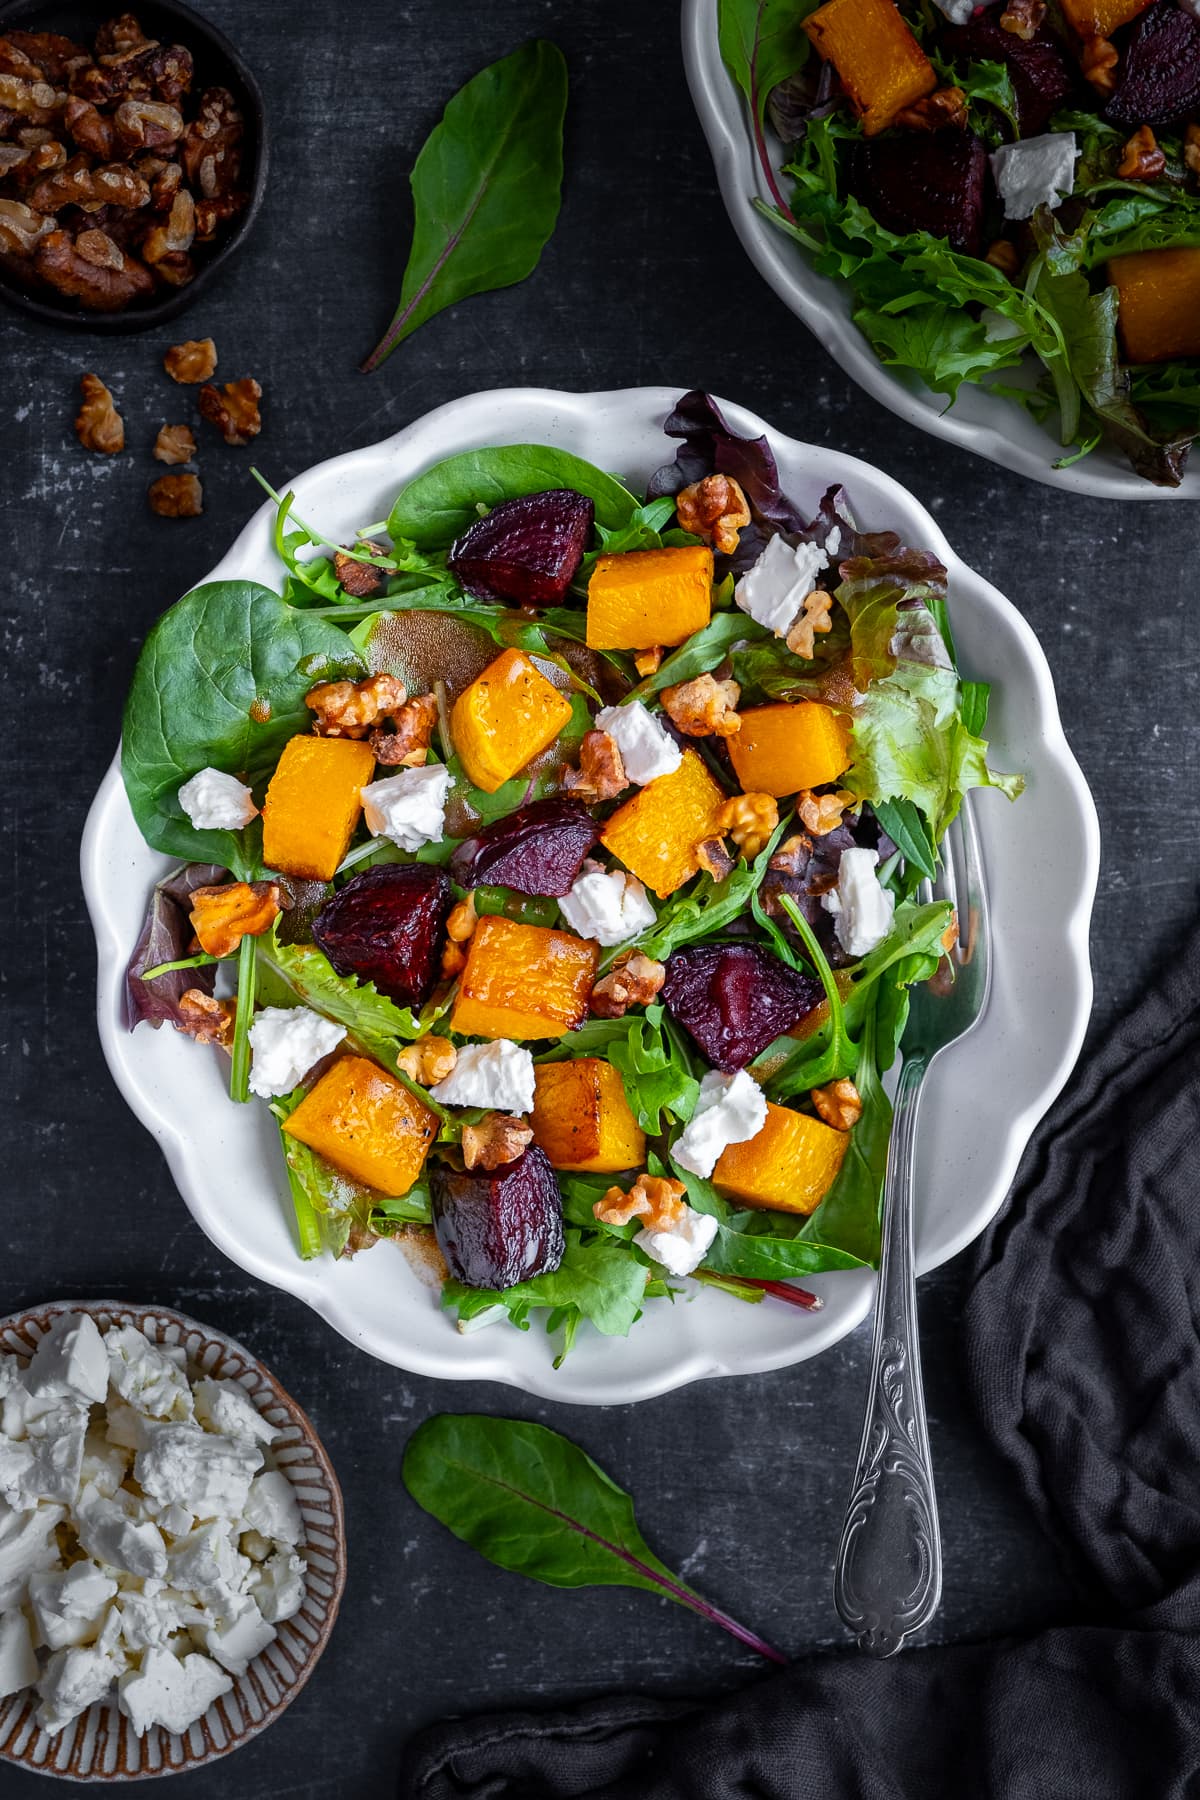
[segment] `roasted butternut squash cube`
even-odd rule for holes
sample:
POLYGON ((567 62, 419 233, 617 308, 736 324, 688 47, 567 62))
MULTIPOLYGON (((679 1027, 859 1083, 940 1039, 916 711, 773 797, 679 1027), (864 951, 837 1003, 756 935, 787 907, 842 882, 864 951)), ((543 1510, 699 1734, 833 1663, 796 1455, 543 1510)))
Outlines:
POLYGON ((470 940, 467 961, 459 977, 458 992, 450 1023, 454 1031, 471 1037, 523 1039, 555 1038, 580 1025, 585 1019, 599 954, 598 945, 562 931, 528 925, 497 914, 481 918, 470 940))
POLYGON ((374 752, 368 743, 349 739, 299 735, 287 742, 267 790, 263 808, 263 858, 266 866, 292 876, 329 881, 345 855, 361 811, 361 788, 371 781, 375 767, 374 752))
POLYGON ((620 1073, 602 1058, 579 1058, 541 1065, 535 1072, 535 1098, 531 1121, 535 1140, 555 1168, 565 1170, 610 1173, 642 1166, 645 1154, 645 1137, 629 1105, 620 1073))
POLYGON ((1119 294, 1118 328, 1126 358, 1130 363, 1151 363, 1200 355, 1200 247, 1186 247, 1136 252, 1111 260, 1107 271, 1119 294))
POLYGON ((345 1056, 336 1061, 283 1124, 285 1134, 305 1144, 353 1179, 392 1197, 407 1193, 418 1178, 438 1127, 438 1117, 393 1075, 362 1056, 345 1056))
POLYGON ((487 666, 456 700, 451 713, 451 735, 469 781, 486 792, 494 792, 553 742, 571 716, 571 703, 519 649, 508 649, 487 666))
POLYGON ((1152 0, 1062 0, 1062 9, 1068 23, 1083 40, 1094 37, 1108 38, 1116 30, 1146 10, 1152 0))
POLYGON ((768 1102, 766 1123, 752 1139, 730 1145, 719 1157, 712 1179, 719 1192, 749 1207, 805 1214, 813 1212, 837 1176, 851 1137, 809 1116, 768 1102))
POLYGON ((601 840, 607 849, 660 898, 666 898, 698 871, 697 845, 705 839, 718 835, 717 817, 727 797, 696 751, 684 751, 679 769, 650 781, 608 819, 601 840))
POLYGON ((847 769, 852 759, 849 728, 841 714, 815 701, 768 704, 741 712, 741 729, 725 743, 743 791, 765 793, 779 798, 834 781, 847 769))
POLYGON ((705 546, 686 546, 599 557, 588 585, 586 644, 595 649, 644 649, 662 645, 678 645, 710 622, 713 573, 713 552, 705 546))
POLYGON ((830 0, 801 23, 821 58, 832 63, 863 123, 864 134, 871 137, 891 125, 897 113, 933 91, 937 84, 937 73, 892 0, 830 0))

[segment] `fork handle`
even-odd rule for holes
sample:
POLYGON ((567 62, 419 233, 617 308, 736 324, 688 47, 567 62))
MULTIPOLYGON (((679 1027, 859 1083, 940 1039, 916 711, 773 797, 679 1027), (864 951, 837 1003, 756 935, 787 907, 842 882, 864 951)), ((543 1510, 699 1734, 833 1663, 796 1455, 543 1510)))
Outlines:
POLYGON ((876 1656, 890 1656, 932 1618, 941 1594, 941 1547, 922 1384, 915 1295, 912 1214, 917 1113, 928 1060, 918 1056, 905 1060, 899 1079, 884 1190, 881 1258, 875 1312, 867 1406, 860 1449, 835 1566, 834 1593, 836 1608, 864 1651, 876 1656))

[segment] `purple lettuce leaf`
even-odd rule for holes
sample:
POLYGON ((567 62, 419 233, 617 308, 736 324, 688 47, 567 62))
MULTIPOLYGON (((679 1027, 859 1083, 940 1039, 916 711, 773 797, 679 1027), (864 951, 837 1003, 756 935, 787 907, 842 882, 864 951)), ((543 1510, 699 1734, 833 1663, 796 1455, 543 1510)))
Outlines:
POLYGON ((803 530, 807 521, 782 491, 776 462, 765 435, 751 440, 733 432, 709 394, 693 389, 682 397, 663 425, 667 435, 683 440, 674 462, 664 465, 652 475, 647 491, 649 499, 678 493, 681 489, 715 472, 737 479, 757 519, 788 533, 803 530))
POLYGON ((142 979, 143 971, 190 955, 193 938, 188 901, 194 889, 223 881, 228 873, 218 865, 188 864, 155 887, 125 976, 128 1023, 131 1032, 142 1021, 157 1029, 164 1023, 183 1026, 178 1006, 184 992, 194 988, 211 995, 215 984, 215 965, 172 971, 147 982, 142 979))

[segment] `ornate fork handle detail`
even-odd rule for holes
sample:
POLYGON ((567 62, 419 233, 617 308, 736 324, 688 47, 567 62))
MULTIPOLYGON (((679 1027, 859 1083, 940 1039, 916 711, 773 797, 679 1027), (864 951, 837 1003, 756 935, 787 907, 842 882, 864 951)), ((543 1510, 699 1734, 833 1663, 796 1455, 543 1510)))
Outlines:
POLYGON ((879 1657, 894 1653, 935 1614, 941 1593, 941 1547, 922 1384, 916 1315, 912 1231, 912 1203, 916 1116, 928 1059, 910 1056, 901 1072, 884 1194, 883 1237, 867 1405, 862 1439, 835 1568, 834 1594, 838 1612, 865 1651, 879 1657))

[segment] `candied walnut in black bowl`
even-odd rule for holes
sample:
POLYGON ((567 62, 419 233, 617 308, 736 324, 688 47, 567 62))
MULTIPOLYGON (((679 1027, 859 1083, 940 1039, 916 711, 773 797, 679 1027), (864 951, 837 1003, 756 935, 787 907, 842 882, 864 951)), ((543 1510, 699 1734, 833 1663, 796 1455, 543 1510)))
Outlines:
POLYGON ((257 80, 224 35, 179 0, 151 0, 124 13, 109 3, 53 5, 52 0, 0 0, 0 295, 39 319, 96 332, 126 332, 152 327, 177 315, 206 289, 249 233, 261 204, 268 162, 264 106, 257 80))

